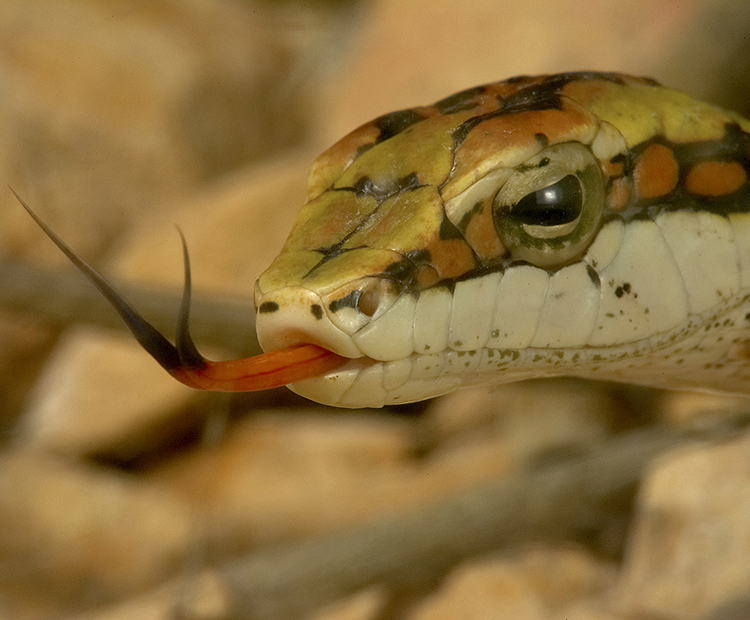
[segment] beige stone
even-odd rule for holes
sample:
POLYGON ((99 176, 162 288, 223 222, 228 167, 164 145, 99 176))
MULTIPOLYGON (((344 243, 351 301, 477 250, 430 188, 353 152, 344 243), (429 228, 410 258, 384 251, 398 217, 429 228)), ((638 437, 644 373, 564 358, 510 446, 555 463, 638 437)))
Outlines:
POLYGON ((559 612, 552 614, 548 620, 661 620, 656 618, 645 618, 641 617, 637 618, 622 615, 608 608, 605 604, 595 601, 585 601, 573 605, 559 612))
MULTIPOLYGON (((117 235, 149 213, 187 198, 205 181, 299 142, 308 110, 297 86, 285 84, 284 75, 295 67, 298 53, 261 8, 250 3, 227 0, 168 0, 157 4, 147 1, 8 0, 0 5, 0 94, 4 103, 0 131, 0 170, 5 182, 10 184, 45 216, 74 247, 92 259, 107 250, 117 235)), ((0 197, 0 253, 25 255, 60 266, 66 261, 38 232, 7 190, 0 197)))
POLYGON ((47 352, 54 341, 54 335, 50 329, 31 318, 0 311, 0 384, 0 426, 5 429, 12 427, 25 404, 28 392, 32 387, 45 360, 47 352))
POLYGON ((507 452, 511 461, 519 462, 541 453, 562 449, 581 448, 606 436, 614 413, 614 403, 605 385, 573 380, 543 380, 461 390, 437 401, 424 425, 436 443, 452 448, 466 442, 470 445, 489 442, 501 444, 496 447, 507 452))
POLYGON ((400 420, 367 413, 325 414, 313 409, 308 412, 258 413, 235 429, 220 443, 177 460, 153 474, 155 480, 184 497, 204 518, 207 538, 214 549, 225 549, 231 553, 250 546, 310 536, 375 518, 405 503, 413 503, 433 492, 428 489, 416 494, 417 481, 406 464, 411 444, 407 426, 400 420))
POLYGON ((252 300, 254 282, 278 254, 305 199, 308 169, 316 153, 303 151, 261 165, 248 168, 207 187, 175 211, 152 218, 136 227, 132 236, 124 246, 113 268, 121 276, 131 280, 180 289, 183 277, 181 246, 174 225, 178 225, 185 235, 190 251, 194 291, 218 293, 252 300))
POLYGON ((186 411, 195 399, 195 392, 176 381, 154 362, 129 335, 112 333, 81 327, 67 334, 59 344, 34 390, 18 435, 19 441, 27 445, 69 455, 109 455, 124 458, 132 457, 155 446, 169 436, 169 424, 186 411))
MULTIPOLYGON (((187 507, 163 489, 134 481, 128 477, 27 452, 1 455, 0 462, 0 569, 3 575, 0 591, 4 604, 13 605, 14 596, 20 591, 37 606, 48 604, 58 609, 80 609, 153 586, 177 568, 194 543, 193 519, 187 507)), ((44 617, 59 617, 58 612, 44 617)))
POLYGON ((329 606, 312 615, 310 620, 377 620, 379 612, 382 608, 386 599, 386 594, 383 588, 377 587, 372 587, 335 604, 329 606))
POLYGON ((676 5, 665 1, 633 0, 624 3, 617 0, 583 4, 578 0, 551 3, 540 0, 500 4, 493 0, 471 0, 461 3, 460 10, 449 0, 418 0, 406 3, 395 0, 380 0, 373 4, 346 71, 329 89, 326 123, 320 125, 321 143, 331 142, 360 124, 390 111, 431 103, 461 89, 522 74, 541 74, 583 69, 652 74, 657 78, 665 78, 661 70, 671 46, 685 37, 691 26, 698 28, 704 1, 676 5))
POLYGON ((409 620, 437 620, 459 618, 468 620, 491 619, 495 620, 524 618, 529 620, 550 618, 550 614, 577 601, 599 595, 611 586, 614 576, 613 568, 578 549, 530 549, 510 558, 492 558, 471 562, 460 566, 451 573, 437 592, 429 597, 409 616, 409 620))
POLYGON ((666 456, 652 468, 642 487, 619 592, 620 607, 625 611, 685 618, 700 618, 729 601, 747 596, 750 582, 750 436, 746 435, 726 445, 694 447, 666 456))
POLYGON ((664 418, 670 423, 683 424, 696 424, 709 423, 721 417, 733 417, 750 408, 750 399, 746 397, 711 393, 689 392, 668 392, 663 395, 660 407, 664 418))

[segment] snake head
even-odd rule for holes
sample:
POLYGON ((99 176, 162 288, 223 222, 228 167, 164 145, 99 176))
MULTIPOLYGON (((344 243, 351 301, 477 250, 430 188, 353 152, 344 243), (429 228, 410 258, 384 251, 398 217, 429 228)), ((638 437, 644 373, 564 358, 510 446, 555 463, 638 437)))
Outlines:
POLYGON ((423 399, 466 384, 565 374, 617 379, 627 372, 629 380, 655 383, 653 369, 633 361, 697 332, 703 313, 730 312, 745 286, 740 269, 747 249, 736 242, 748 207, 748 121, 642 78, 602 73, 572 73, 551 76, 523 77, 462 91, 433 105, 387 114, 357 129, 320 156, 311 169, 307 200, 280 255, 256 283, 257 330, 262 347, 271 350, 307 341, 353 360, 334 372, 294 384, 292 389, 312 399, 342 406, 373 406, 423 399), (718 285, 693 264, 700 251, 714 257, 723 274, 718 285))

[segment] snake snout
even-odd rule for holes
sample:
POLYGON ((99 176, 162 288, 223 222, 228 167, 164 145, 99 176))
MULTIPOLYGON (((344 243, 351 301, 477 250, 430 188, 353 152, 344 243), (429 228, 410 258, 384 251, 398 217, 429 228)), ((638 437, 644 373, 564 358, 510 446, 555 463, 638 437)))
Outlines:
POLYGON ((324 303, 318 294, 303 287, 287 287, 258 295, 257 306, 256 327, 259 341, 264 351, 271 351, 299 344, 315 344, 344 357, 355 358, 363 357, 363 354, 348 335, 331 322, 325 309, 324 303))

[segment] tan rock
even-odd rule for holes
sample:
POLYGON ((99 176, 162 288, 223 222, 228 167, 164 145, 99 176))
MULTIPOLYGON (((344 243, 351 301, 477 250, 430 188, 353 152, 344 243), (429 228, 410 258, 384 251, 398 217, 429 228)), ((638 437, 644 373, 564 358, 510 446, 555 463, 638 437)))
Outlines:
MULTIPOLYGON (((284 86, 283 74, 294 66, 296 53, 267 16, 251 3, 226 0, 167 0, 154 9, 152 2, 81 2, 74 0, 11 0, 0 5, 0 92, 3 102, 3 121, 0 125, 0 170, 4 178, 47 218, 72 245, 91 259, 107 249, 117 234, 147 214, 187 197, 206 180, 299 142, 307 109, 297 87, 284 86)), ((58 265, 65 261, 41 236, 7 191, 1 195, 0 253, 23 254, 58 265)))
MULTIPOLYGON (((178 567, 193 543, 193 526, 189 510, 163 489, 135 482, 127 477, 43 457, 37 453, 17 453, 0 456, 0 569, 3 575, 0 592, 4 605, 26 600, 24 607, 49 605, 54 609, 80 609, 153 586, 178 567)), ((60 617, 59 611, 42 617, 60 617)))
POLYGON ((238 549, 309 536, 375 518, 404 503, 413 503, 429 491, 415 495, 417 484, 406 465, 411 445, 408 427, 401 420, 371 414, 354 413, 327 415, 313 409, 308 412, 266 413, 259 412, 236 428, 220 443, 177 460, 153 474, 158 483, 172 489, 186 499, 204 518, 209 543, 214 551, 233 553, 238 549))
POLYGON ((204 620, 226 618, 228 611, 228 596, 225 586, 217 575, 209 570, 195 575, 185 575, 145 594, 132 597, 126 601, 113 604, 76 616, 74 620, 172 620, 176 617, 184 617, 193 620, 204 620))
POLYGON ((573 605, 559 612, 552 614, 548 620, 661 620, 657 618, 650 618, 626 616, 620 614, 608 608, 606 605, 596 601, 585 601, 573 605))
POLYGON ((7 429, 14 427, 20 411, 24 407, 28 392, 32 387, 45 360, 48 351, 54 340, 54 335, 51 330, 29 317, 24 317, 0 311, 0 385, 0 427, 7 429))
POLYGON ((746 397, 711 393, 689 392, 668 392, 663 395, 660 407, 663 416, 669 423, 684 424, 695 424, 708 423, 720 417, 734 417, 750 408, 750 399, 746 397))
POLYGON ((384 604, 386 599, 384 589, 377 587, 372 587, 335 604, 327 607, 311 616, 311 620, 377 620, 378 615, 384 604))
POLYGON ((561 608, 569 606, 571 602, 599 595, 612 585, 614 574, 613 568, 581 551, 551 548, 543 550, 529 550, 511 558, 492 558, 465 564, 454 570, 438 591, 423 603, 409 616, 409 620, 436 620, 460 618, 471 619, 546 619, 561 608))
POLYGON ((702 7, 711 3, 697 2, 676 6, 661 2, 608 0, 587 5, 585 19, 581 19, 581 3, 577 0, 550 3, 543 0, 499 4, 493 0, 471 0, 461 3, 459 11, 451 0, 420 0, 404 3, 397 0, 381 0, 373 4, 345 73, 330 85, 325 123, 320 126, 320 144, 329 143, 364 122, 390 111, 431 103, 461 89, 522 74, 540 74, 583 69, 628 72, 664 77, 659 70, 672 45, 686 35, 691 25, 698 27, 702 7))
POLYGON ((446 450, 457 448, 464 442, 472 446, 493 443, 497 452, 505 452, 509 461, 518 463, 533 456, 560 449, 581 448, 606 436, 614 414, 614 404, 606 386, 597 383, 563 379, 524 382, 457 391, 436 402, 424 424, 433 441, 446 450))
MULTIPOLYGON (((154 473, 159 482, 173 489, 204 514, 208 538, 214 548, 233 550, 337 530, 431 502, 482 482, 498 478, 523 465, 530 455, 604 436, 606 415, 593 404, 602 402, 574 389, 564 401, 562 384, 550 396, 547 409, 528 410, 527 399, 519 399, 517 408, 490 428, 476 427, 458 437, 440 436, 425 456, 414 458, 421 443, 416 439, 419 427, 401 419, 371 412, 325 413, 325 409, 296 410, 287 414, 256 411, 249 420, 231 427, 227 437, 214 446, 184 456, 154 473), (537 436, 524 429, 523 418, 537 431, 537 436)), ((472 401, 480 412, 490 404, 487 398, 472 401)), ((469 411, 466 416, 477 420, 477 414, 469 411)), ((539 386, 527 388, 540 394, 539 386)))
POLYGON ((188 415, 190 404, 195 402, 196 392, 175 381, 152 360, 130 336, 79 327, 63 338, 35 388, 19 433, 19 441, 28 445, 68 455, 107 455, 113 458, 128 459, 157 446, 170 434, 170 424, 184 429, 185 423, 175 424, 175 418, 188 415))
POLYGON ((750 435, 746 435, 727 445, 699 446, 667 456, 656 465, 646 479, 640 495, 638 509, 619 590, 620 609, 630 612, 686 618, 699 618, 733 600, 747 596, 750 583, 750 564, 748 557, 750 546, 750 435))

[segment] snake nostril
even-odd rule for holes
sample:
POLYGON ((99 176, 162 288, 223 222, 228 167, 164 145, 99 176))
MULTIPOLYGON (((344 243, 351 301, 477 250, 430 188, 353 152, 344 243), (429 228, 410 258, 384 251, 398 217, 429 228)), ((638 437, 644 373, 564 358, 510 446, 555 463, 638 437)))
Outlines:
POLYGON ((263 302, 258 308, 258 313, 263 314, 271 313, 275 312, 279 310, 279 303, 268 301, 270 302, 263 302))

